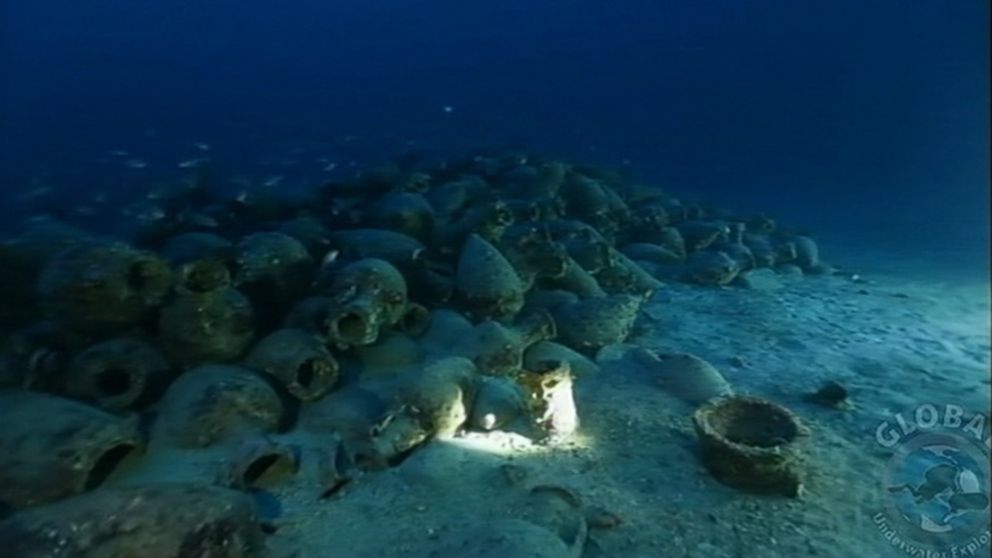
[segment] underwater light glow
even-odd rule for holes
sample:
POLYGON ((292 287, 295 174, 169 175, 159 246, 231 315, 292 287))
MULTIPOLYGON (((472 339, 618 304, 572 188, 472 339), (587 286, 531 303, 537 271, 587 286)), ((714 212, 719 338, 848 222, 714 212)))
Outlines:
POLYGON ((455 438, 448 439, 441 442, 464 449, 501 456, 511 456, 549 454, 564 450, 587 449, 591 447, 591 438, 577 433, 566 437, 559 438, 546 442, 538 442, 518 433, 495 430, 488 432, 467 432, 455 438))

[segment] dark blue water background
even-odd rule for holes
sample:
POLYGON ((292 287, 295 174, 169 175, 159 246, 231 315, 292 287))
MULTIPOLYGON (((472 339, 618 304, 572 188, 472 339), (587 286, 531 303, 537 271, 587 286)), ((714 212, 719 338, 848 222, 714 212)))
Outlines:
POLYGON ((541 152, 625 168, 647 182, 747 210, 763 209, 812 229, 819 237, 892 254, 912 254, 935 263, 984 269, 988 239, 989 160, 988 0, 836 0, 829 2, 783 0, 463 1, 260 1, 7 0, 0 3, 0 177, 5 195, 13 196, 41 180, 82 201, 96 191, 141 190, 153 179, 178 174, 177 162, 199 155, 192 142, 207 142, 224 172, 287 176, 287 184, 323 180, 327 161, 341 162, 336 172, 393 154, 410 144, 443 153, 502 144, 524 145, 541 152), (146 169, 125 169, 106 154, 120 148, 150 163, 146 169))

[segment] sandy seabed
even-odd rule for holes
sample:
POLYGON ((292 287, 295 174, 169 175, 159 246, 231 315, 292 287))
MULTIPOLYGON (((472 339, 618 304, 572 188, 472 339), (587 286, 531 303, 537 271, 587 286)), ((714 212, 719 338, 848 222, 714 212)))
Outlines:
POLYGON ((576 382, 576 398, 583 425, 578 436, 549 446, 535 446, 514 437, 488 434, 428 444, 396 468, 360 476, 327 500, 288 489, 279 495, 284 510, 269 544, 276 556, 382 558, 405 556, 441 556, 440 549, 474 523, 514 516, 516 503, 529 486, 551 484, 571 488, 587 506, 601 507, 623 520, 612 529, 591 530, 583 557, 883 557, 908 555, 886 538, 876 519, 887 503, 883 477, 892 453, 874 439, 878 425, 923 404, 952 405, 989 416, 989 281, 919 279, 901 269, 898 275, 872 271, 856 277, 837 276, 784 279, 779 287, 763 290, 666 285, 648 304, 629 343, 661 350, 693 353, 716 365, 738 392, 763 396, 792 408, 813 431, 806 443, 805 492, 801 499, 745 494, 717 483, 699 463, 691 417, 693 407, 664 392, 642 371, 614 357, 622 352, 610 346, 601 353, 601 372, 576 382), (829 379, 844 385, 851 394, 852 409, 838 410, 807 402, 804 397, 829 379))

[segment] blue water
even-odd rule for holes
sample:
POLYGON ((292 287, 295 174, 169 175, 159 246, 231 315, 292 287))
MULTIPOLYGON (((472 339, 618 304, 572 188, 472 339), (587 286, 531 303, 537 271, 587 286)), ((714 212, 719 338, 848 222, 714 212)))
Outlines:
MULTIPOLYGON (((882 465, 870 431, 902 406, 955 403, 979 417, 988 415, 990 155, 989 0, 288 0, 0 0, 0 434, 0 558, 55 544, 115 545, 132 534, 201 555, 192 545, 227 545, 237 524, 200 522, 197 501, 128 497, 86 514, 60 506, 71 496, 98 498, 147 479, 226 484, 252 493, 269 540, 343 556, 414 556, 452 540, 454 519, 480 523, 475 549, 501 531, 479 508, 505 509, 528 459, 469 451, 429 440, 443 424, 488 433, 501 413, 567 438, 580 413, 583 434, 602 448, 571 447, 562 484, 579 479, 612 535, 591 532, 584 557, 680 555, 826 556, 893 550, 868 522, 888 491, 873 492, 882 465), (678 345, 714 362, 685 383, 732 380, 735 391, 776 400, 813 424, 809 500, 783 502, 719 487, 700 464, 689 413, 659 397, 667 382, 640 382, 629 370, 606 374, 573 405, 570 383, 538 376, 597 365, 552 351, 523 373, 532 342, 556 328, 559 341, 592 355, 621 341, 678 345), (348 182, 365 169, 396 158, 423 160, 435 183, 412 213, 438 228, 404 229, 427 247, 389 251, 369 236, 342 242, 326 231, 271 249, 263 234, 300 215, 322 220, 327 229, 400 226, 379 214, 336 205, 381 203, 375 180, 348 182), (657 229, 639 230, 606 192, 615 185, 583 167, 616 170, 624 181, 662 188, 694 208, 727 207, 735 226, 762 212, 818 241, 825 265, 809 262, 809 239, 757 231, 746 249, 719 217, 652 201, 694 242, 714 231, 728 238, 675 255, 657 229), (159 253, 178 232, 215 232, 236 244, 177 272, 174 289, 164 261, 104 245, 62 253, 60 222, 102 233, 135 232, 132 244, 159 253), (530 223, 545 233, 513 245, 470 217, 491 210, 491 192, 541 214, 530 223), (448 165, 483 149, 515 156, 470 163, 493 187, 461 207, 436 192, 455 177, 448 165), (736 282, 712 278, 785 238, 807 251, 736 282), (514 190, 559 158, 581 167, 545 198, 514 190), (817 408, 807 398, 821 378, 842 381, 856 403, 847 411, 817 408), (532 279, 540 324, 521 335, 486 319, 514 319, 532 279), (97 446, 102 420, 133 434, 90 463, 73 451, 97 446), (421 311, 453 308, 476 321, 436 320, 422 337, 415 312, 403 315, 407 293, 421 311), (604 256, 637 243, 663 285, 604 256), (148 193, 207 176, 214 195, 161 200, 148 193), (141 522, 141 502, 167 506, 176 531, 160 535, 141 522), (269 457, 286 459, 294 485, 255 487, 269 457), (583 307, 604 291, 659 293, 635 325, 636 297, 583 307), (564 199, 571 218, 594 222, 608 240, 576 232, 546 208, 564 199), (424 374, 429 359, 458 351, 466 360, 424 374), (171 448, 173 427, 210 448, 171 448), (468 395, 486 384, 493 413, 480 412, 468 395), (117 449, 147 435, 150 449, 122 459, 117 449), (294 337, 269 346, 258 341, 290 323, 294 337), (309 197, 327 181, 362 189, 309 197), (366 249, 382 260, 343 270, 366 249), (278 196, 310 201, 280 214, 278 196), (602 212, 581 206, 599 192, 602 212), (231 369, 191 370, 220 360, 231 369), (531 248, 561 268, 532 261, 531 248), (378 474, 386 467, 409 467, 403 475, 378 474), (20 523, 38 505, 42 521, 20 523), (492 254, 517 252, 512 265, 492 254), (421 442, 442 457, 422 457, 421 442), (465 242, 471 231, 492 239, 465 242)), ((960 470, 940 493, 976 508, 959 522, 987 529, 988 505, 962 486, 960 470)), ((576 503, 565 497, 545 507, 562 533, 576 503)), ((924 486, 918 470, 908 470, 905 486, 924 486)), ((555 449, 534 461, 542 468, 563 454, 555 449)), ((942 500, 915 511, 944 514, 942 500)), ((893 507, 912 508, 908 487, 893 507)))
POLYGON ((316 153, 340 164, 337 172, 393 155, 409 144, 433 152, 459 154, 480 146, 521 145, 538 152, 624 168, 644 181, 736 208, 768 211, 848 246, 868 246, 942 260, 942 264, 983 270, 988 238, 989 158, 988 1, 842 0, 822 4, 784 0, 648 1, 459 2, 454 0, 371 2, 298 1, 276 5, 260 1, 158 2, 38 0, 2 3, 0 15, 2 85, 0 89, 0 169, 4 195, 15 194, 37 178, 83 198, 95 190, 138 189, 153 178, 177 174, 176 163, 198 155, 191 142, 209 142, 215 165, 251 175, 284 175, 300 182, 324 179, 316 153), (125 150, 149 163, 141 172, 128 172, 105 161, 109 150, 125 150), (265 158, 291 163, 258 168, 265 158))

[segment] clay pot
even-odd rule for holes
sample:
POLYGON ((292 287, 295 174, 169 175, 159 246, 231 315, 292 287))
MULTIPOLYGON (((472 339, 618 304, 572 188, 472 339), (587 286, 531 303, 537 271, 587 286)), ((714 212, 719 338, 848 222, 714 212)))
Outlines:
POLYGON ((330 245, 330 230, 318 219, 311 217, 299 217, 285 222, 280 225, 278 231, 295 239, 304 245, 314 259, 322 258, 326 253, 330 245))
POLYGON ((314 270, 314 261, 306 246, 291 236, 276 232, 250 234, 242 239, 236 247, 236 260, 237 270, 234 277, 234 285, 251 299, 263 319, 259 323, 278 322, 295 299, 309 290, 314 270))
POLYGON ((189 261, 180 267, 175 288, 179 293, 203 294, 222 289, 231 285, 231 278, 229 268, 222 260, 209 258, 189 261))
POLYGON ((342 348, 365 345, 375 342, 382 328, 397 324, 405 315, 407 308, 407 287, 403 276, 395 267, 385 260, 367 258, 350 264, 332 272, 326 286, 319 287, 332 299, 323 325, 327 338, 342 348))
POLYGON ((721 286, 729 284, 736 277, 740 270, 738 263, 723 252, 713 251, 692 252, 685 265, 684 279, 697 284, 711 286, 721 286))
POLYGON ((585 298, 604 297, 606 293, 599 284, 595 277, 587 271, 573 259, 569 258, 564 274, 560 277, 546 280, 541 284, 571 292, 581 298, 585 298))
POLYGON ((601 270, 595 275, 597 283, 610 293, 623 293, 632 294, 644 297, 648 297, 656 290, 662 286, 661 282, 656 279, 642 267, 617 250, 610 248, 611 258, 611 265, 601 270))
POLYGON ((567 345, 578 350, 593 351, 605 345, 624 341, 630 333, 642 302, 640 298, 624 294, 617 294, 603 297, 592 298, 561 306, 555 310, 554 315, 561 341, 567 345))
POLYGON ((144 449, 144 442, 137 417, 123 418, 72 400, 26 391, 0 392, 0 422, 6 426, 0 430, 0 504, 17 509, 46 503, 96 488, 112 473, 130 453, 144 449))
POLYGON ((336 231, 331 234, 332 247, 339 252, 342 259, 355 260, 366 258, 373 258, 385 260, 395 265, 404 265, 413 262, 422 257, 426 249, 421 242, 405 234, 391 230, 379 229, 353 229, 336 231))
POLYGON ((162 348, 170 359, 181 365, 193 365, 205 362, 229 362, 239 358, 254 337, 255 317, 251 302, 236 289, 227 287, 201 293, 178 292, 174 300, 162 310, 159 319, 159 335, 162 348))
POLYGON ((38 286, 42 307, 49 316, 79 328, 118 328, 139 323, 151 317, 155 309, 164 302, 171 289, 172 277, 168 264, 153 254, 135 249, 120 243, 107 244, 83 244, 63 251, 50 260, 42 272, 38 286))
POLYGON ((429 239, 434 232, 435 220, 434 210, 429 203, 421 194, 406 192, 392 192, 384 195, 372 205, 370 212, 371 221, 374 226, 399 232, 421 240, 429 239))
POLYGON ((554 438, 567 437, 579 428, 579 418, 574 399, 573 390, 574 378, 568 360, 545 360, 537 362, 520 373, 517 379, 527 395, 528 408, 540 438, 554 438))
POLYGON ((240 490, 249 491, 272 488, 296 475, 300 469, 301 450, 297 447, 277 442, 267 438, 258 438, 244 441, 228 456, 222 462, 222 467, 218 474, 217 482, 221 485, 240 490))
POLYGON ((712 400, 695 411, 693 421, 700 441, 703 463, 717 480, 730 486, 751 491, 779 494, 797 498, 802 492, 802 458, 801 441, 810 433, 794 413, 785 407, 758 397, 742 396, 729 396, 712 400))
POLYGON ((241 367, 224 365, 209 365, 192 369, 184 373, 171 385, 158 406, 158 417, 153 426, 153 442, 187 448, 206 447, 229 440, 275 432, 279 426, 283 415, 283 405, 278 395, 266 381, 252 371, 241 367))
POLYGON ((657 385, 678 398, 691 404, 700 404, 719 396, 733 395, 733 391, 730 385, 720 372, 708 362, 694 355, 681 353, 659 353, 645 348, 637 347, 631 351, 634 361, 645 368, 657 385))
POLYGON ((193 232, 177 235, 167 240, 161 251, 162 256, 177 266, 197 260, 206 259, 218 259, 223 260, 233 257, 233 244, 229 241, 222 237, 211 233, 193 232))
POLYGON ((267 374, 284 386, 288 393, 303 401, 311 401, 319 398, 334 387, 338 380, 339 372, 338 363, 330 353, 321 339, 312 333, 297 329, 281 329, 267 336, 258 342, 245 358, 245 365, 267 374))
POLYGON ((482 431, 490 431, 504 428, 520 418, 526 417, 528 412, 527 399, 527 394, 519 384, 509 378, 493 377, 485 377, 480 380, 477 394, 472 406, 467 426, 472 429, 482 431))
POLYGON ((0 544, 6 555, 27 558, 125 556, 152 558, 200 557, 225 558, 249 558, 261 555, 263 543, 251 498, 246 494, 218 487, 178 484, 161 484, 105 489, 21 512, 0 523, 0 544))
POLYGON ((622 246, 621 250, 629 259, 648 261, 661 264, 669 264, 679 262, 682 258, 678 254, 665 247, 657 244, 647 243, 633 243, 622 246))
POLYGON ((160 352, 153 346, 137 339, 116 339, 92 345, 72 359, 67 376, 64 381, 64 388, 67 394, 93 402, 105 409, 116 411, 137 407, 155 400, 164 390, 173 377, 173 369, 160 352))
POLYGON ((553 338, 556 334, 556 324, 548 313, 540 311, 523 318, 509 327, 494 321, 487 321, 475 326, 471 334, 465 337, 456 352, 472 359, 480 373, 487 375, 510 375, 519 371, 522 365, 524 352, 535 343, 553 338))
POLYGON ((458 264, 456 278, 456 293, 461 303, 471 315, 479 319, 511 319, 523 307, 524 297, 524 286, 516 272, 507 260, 494 246, 477 235, 472 234, 469 238, 462 251, 458 264))
POLYGON ((696 252, 707 249, 711 245, 722 240, 728 240, 730 231, 726 224, 721 222, 697 221, 686 221, 677 225, 676 227, 684 241, 686 249, 688 253, 696 252))

